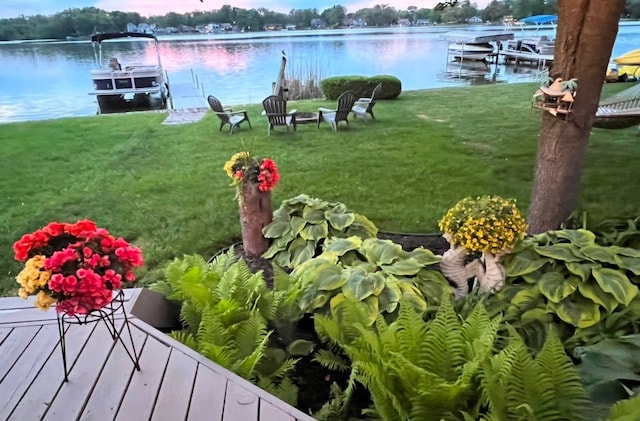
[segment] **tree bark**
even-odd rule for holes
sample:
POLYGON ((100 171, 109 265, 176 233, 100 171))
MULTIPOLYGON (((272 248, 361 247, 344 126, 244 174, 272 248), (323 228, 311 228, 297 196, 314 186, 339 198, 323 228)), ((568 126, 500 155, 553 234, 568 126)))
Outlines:
POLYGON ((262 234, 262 229, 272 221, 273 211, 272 213, 271 191, 264 192, 259 190, 257 183, 244 183, 241 189, 239 200, 241 227, 244 252, 255 257, 259 257, 266 251, 269 246, 269 240, 262 234))
POLYGON ((533 234, 558 228, 576 207, 578 199, 582 172, 590 132, 599 101, 609 58, 618 30, 619 19, 625 4, 625 0, 558 0, 558 29, 556 38, 554 63, 550 72, 550 78, 578 79, 578 88, 572 112, 566 122, 545 112, 542 121, 531 201, 528 213, 529 233, 533 234))

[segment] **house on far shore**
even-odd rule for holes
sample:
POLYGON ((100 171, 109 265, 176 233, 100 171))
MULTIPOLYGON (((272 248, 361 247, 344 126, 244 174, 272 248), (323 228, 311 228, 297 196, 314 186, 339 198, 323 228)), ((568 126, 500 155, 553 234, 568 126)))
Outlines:
POLYGON ((430 25, 431 23, 432 22, 428 19, 419 19, 415 21, 415 25, 422 25, 420 26, 430 25))
POLYGON ((312 18, 310 22, 310 27, 313 29, 322 29, 326 28, 326 23, 323 19, 319 18, 312 18))
POLYGON ((400 26, 411 26, 412 24, 410 19, 406 18, 400 18, 402 19, 398 19, 397 25, 400 26))
POLYGON ((483 23, 483 21, 481 17, 477 16, 473 16, 467 20, 468 23, 473 24, 479 24, 483 23))
POLYGON ((294 24, 287 24, 285 28, 287 30, 294 30, 296 29, 296 25, 294 24))
POLYGON ((127 26, 127 32, 142 33, 147 34, 151 34, 155 33, 157 29, 156 24, 141 23, 137 25, 133 23, 128 23, 127 26))
POLYGON ((345 17, 343 20, 343 26, 348 27, 362 27, 366 26, 366 22, 361 18, 357 17, 345 17))

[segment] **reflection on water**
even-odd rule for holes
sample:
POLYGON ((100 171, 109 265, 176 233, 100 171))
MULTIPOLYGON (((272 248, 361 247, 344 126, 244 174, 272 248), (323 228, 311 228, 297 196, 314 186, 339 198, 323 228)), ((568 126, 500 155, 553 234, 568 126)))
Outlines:
MULTIPOLYGON (((161 37, 159 56, 171 82, 190 82, 196 77, 205 94, 213 94, 229 105, 259 102, 271 93, 271 87, 277 76, 283 49, 289 59, 287 70, 297 76, 373 75, 390 74, 401 79, 403 90, 410 90, 459 85, 530 81, 538 75, 535 68, 495 65, 459 64, 447 62, 447 43, 440 39, 441 34, 451 29, 443 27, 424 27, 412 29, 403 28, 380 30, 305 31, 287 32, 252 34, 227 34, 212 36, 161 37)), ((35 120, 71 116, 95 115, 97 107, 94 97, 87 94, 91 87, 90 71, 95 67, 93 49, 89 42, 44 42, 0 43, 0 118, 0 122, 35 120)), ((114 55, 124 65, 134 63, 156 63, 157 57, 152 44, 144 41, 103 42, 103 55, 105 60, 114 55)), ((621 26, 613 51, 613 58, 636 48, 640 26, 621 26)), ((550 31, 537 35, 553 35, 550 31)))

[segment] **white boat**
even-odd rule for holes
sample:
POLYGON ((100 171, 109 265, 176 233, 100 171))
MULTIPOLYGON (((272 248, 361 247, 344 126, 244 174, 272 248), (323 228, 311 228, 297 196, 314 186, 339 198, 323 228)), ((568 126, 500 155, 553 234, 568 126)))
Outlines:
POLYGON ((516 39, 507 41, 503 48, 502 53, 506 62, 514 61, 519 62, 527 62, 536 63, 543 62, 551 64, 554 58, 555 42, 543 36, 538 38, 516 39))
MULTIPOLYGON (((502 45, 502 52, 505 62, 515 61, 516 63, 523 62, 528 62, 534 64, 550 65, 553 62, 555 50, 555 41, 550 39, 546 36, 537 36, 521 37, 517 37, 508 41, 502 45)), ((556 15, 538 15, 522 19, 517 22, 524 32, 524 24, 535 24, 536 28, 536 32, 541 29, 547 27, 555 28, 558 19, 556 15)))
POLYGON ((485 61, 491 53, 497 50, 497 45, 502 41, 513 39, 515 35, 511 32, 497 31, 458 31, 446 33, 440 36, 444 40, 448 42, 448 55, 458 61, 468 60, 481 61, 485 61), (492 43, 496 43, 495 47, 492 43))
POLYGON ((468 60, 483 61, 487 59, 488 55, 492 53, 494 48, 490 43, 454 43, 449 45, 448 49, 451 56, 457 60, 468 60))
POLYGON ((94 49, 94 53, 97 69, 91 71, 91 77, 93 84, 93 90, 89 91, 89 95, 96 95, 99 114, 106 113, 160 109, 166 108, 167 97, 169 96, 169 87, 161 64, 157 38, 151 34, 124 32, 122 33, 109 33, 93 35, 91 39, 94 49), (105 63, 102 52, 102 43, 105 41, 124 38, 139 39, 152 41, 157 54, 157 63, 151 64, 122 64, 112 57, 105 63))

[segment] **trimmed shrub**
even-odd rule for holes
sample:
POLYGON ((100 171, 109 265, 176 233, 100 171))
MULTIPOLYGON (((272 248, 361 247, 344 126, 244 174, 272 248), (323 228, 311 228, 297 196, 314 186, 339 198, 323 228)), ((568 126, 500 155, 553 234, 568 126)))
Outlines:
POLYGON ((380 75, 371 77, 361 76, 339 76, 323 79, 320 83, 320 87, 327 99, 332 100, 336 100, 340 94, 348 90, 352 90, 356 93, 358 97, 370 97, 373 90, 378 83, 382 83, 383 85, 378 99, 394 99, 400 95, 401 91, 401 82, 397 77, 390 75, 380 75))

